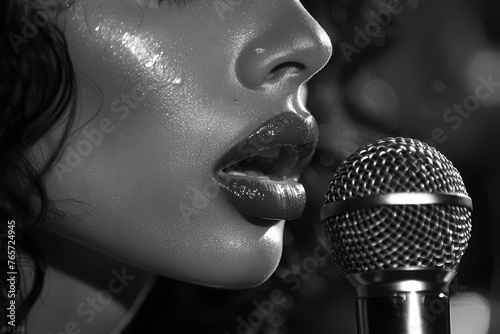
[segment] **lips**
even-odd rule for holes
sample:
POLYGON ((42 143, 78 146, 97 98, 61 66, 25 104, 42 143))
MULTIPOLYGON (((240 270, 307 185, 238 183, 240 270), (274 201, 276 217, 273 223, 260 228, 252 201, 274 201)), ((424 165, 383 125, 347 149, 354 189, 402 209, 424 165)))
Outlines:
POLYGON ((279 114, 257 128, 243 140, 231 148, 220 160, 215 175, 215 181, 223 191, 241 211, 255 217, 274 220, 279 219, 293 219, 299 217, 305 208, 306 200, 305 188, 298 181, 300 174, 311 160, 318 140, 318 128, 312 115, 304 116, 292 111, 279 114))

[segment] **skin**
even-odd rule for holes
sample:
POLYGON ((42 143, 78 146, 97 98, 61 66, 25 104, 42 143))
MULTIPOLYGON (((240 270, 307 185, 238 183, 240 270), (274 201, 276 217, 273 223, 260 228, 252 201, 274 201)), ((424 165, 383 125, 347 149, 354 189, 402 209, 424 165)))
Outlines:
MULTIPOLYGON (((328 36, 297 0, 233 1, 229 11, 216 7, 214 1, 186 1, 184 5, 158 5, 129 0, 90 1, 80 0, 71 6, 61 24, 69 44, 69 49, 78 77, 78 119, 74 134, 47 183, 50 198, 58 209, 65 213, 65 218, 48 224, 48 230, 118 260, 157 274, 203 285, 228 288, 246 288, 258 285, 267 279, 277 267, 282 251, 284 220, 266 220, 242 214, 214 183, 214 174, 218 161, 232 146, 268 120, 284 112, 291 112, 297 118, 312 118, 299 98, 299 88, 329 60, 332 50, 328 36), (272 71, 280 65, 280 71, 272 71)), ((40 145, 46 150, 61 131, 55 129, 40 145)))

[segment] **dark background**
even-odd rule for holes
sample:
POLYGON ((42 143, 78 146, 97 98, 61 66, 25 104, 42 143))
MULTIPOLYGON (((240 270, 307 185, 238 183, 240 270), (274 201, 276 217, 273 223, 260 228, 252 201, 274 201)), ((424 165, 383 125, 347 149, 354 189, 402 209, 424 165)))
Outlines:
POLYGON ((339 163, 360 146, 385 136, 403 136, 428 141, 435 130, 439 134, 432 144, 453 162, 462 175, 474 205, 472 237, 452 289, 452 316, 454 320, 454 333, 500 333, 500 322, 495 318, 500 308, 500 265, 498 243, 500 236, 497 222, 500 215, 500 166, 497 158, 500 139, 499 123, 500 86, 474 110, 454 123, 444 120, 446 110, 474 95, 479 75, 500 83, 500 5, 499 1, 447 0, 405 0, 400 2, 401 13, 383 16, 383 9, 392 1, 304 0, 304 4, 330 35, 336 50, 330 63, 309 83, 309 108, 316 118, 320 129, 320 143, 312 164, 302 177, 308 193, 308 206, 302 218, 287 223, 284 254, 278 269, 270 280, 257 288, 240 291, 217 290, 161 278, 127 332, 132 333, 268 333, 325 333, 355 334, 353 292, 350 286, 331 262, 324 260, 324 251, 320 252, 318 237, 324 239, 319 213, 328 182, 339 163), (369 42, 359 47, 359 34, 376 21, 371 11, 379 12, 381 22, 388 22, 384 29, 368 36, 369 42), (491 309, 491 323, 486 308, 487 304, 491 309), (280 303, 272 303, 278 292, 280 303))

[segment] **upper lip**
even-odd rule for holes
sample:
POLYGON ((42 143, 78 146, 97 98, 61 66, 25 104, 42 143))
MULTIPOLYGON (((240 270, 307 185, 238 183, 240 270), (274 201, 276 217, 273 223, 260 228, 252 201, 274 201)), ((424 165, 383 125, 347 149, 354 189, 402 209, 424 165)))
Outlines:
POLYGON ((268 158, 270 161, 265 171, 262 171, 263 175, 284 179, 291 178, 297 180, 300 174, 311 160, 318 142, 318 129, 313 116, 309 114, 303 115, 293 111, 286 111, 270 119, 254 130, 242 140, 230 148, 219 161, 217 165, 218 167, 216 172, 224 172, 226 169, 241 165, 255 157, 267 156, 264 152, 268 152, 267 157, 272 149, 281 151, 270 155, 278 155, 273 158, 268 158))

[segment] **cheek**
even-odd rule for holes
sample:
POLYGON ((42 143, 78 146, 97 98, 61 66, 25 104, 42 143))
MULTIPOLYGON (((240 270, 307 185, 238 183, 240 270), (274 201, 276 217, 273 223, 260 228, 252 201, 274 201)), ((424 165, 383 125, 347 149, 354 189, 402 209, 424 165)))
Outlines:
POLYGON ((71 8, 64 25, 64 29, 71 57, 78 75, 105 95, 117 93, 126 94, 131 91, 124 86, 138 85, 163 87, 180 85, 183 80, 182 66, 179 62, 181 58, 174 41, 181 39, 183 33, 181 29, 175 27, 168 18, 163 18, 162 24, 158 26, 159 17, 153 17, 136 3, 129 0, 123 1, 112 0, 92 2, 84 1, 75 3, 71 8), (151 26, 150 21, 156 22, 156 26, 151 26))
MULTIPOLYGON (((136 32, 142 23, 143 17, 141 9, 137 6, 130 5, 130 1, 124 1, 121 5, 114 1, 104 1, 98 0, 93 3, 88 0, 76 1, 69 9, 63 27, 71 54, 71 56, 77 68, 81 65, 86 66, 81 68, 92 72, 84 74, 97 74, 107 70, 109 71, 109 58, 115 56, 125 48, 119 45, 119 40, 125 38, 131 38, 130 32, 136 32)), ((124 57, 123 53, 120 57, 124 57)))

